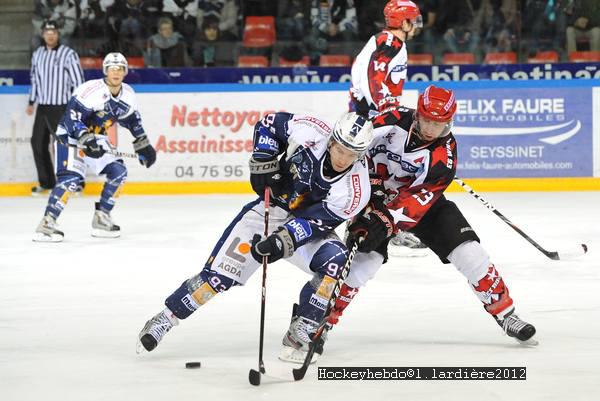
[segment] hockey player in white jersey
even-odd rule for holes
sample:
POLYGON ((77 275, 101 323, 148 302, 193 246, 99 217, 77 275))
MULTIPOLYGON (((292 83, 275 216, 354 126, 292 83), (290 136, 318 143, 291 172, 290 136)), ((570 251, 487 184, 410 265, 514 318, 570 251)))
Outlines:
POLYGON ((110 53, 103 59, 103 70, 105 78, 88 81, 76 88, 69 102, 65 113, 58 126, 56 133, 61 142, 56 142, 56 155, 57 183, 51 192, 44 215, 36 230, 33 240, 43 242, 61 242, 65 234, 57 228, 56 221, 66 205, 69 195, 79 190, 83 183, 88 169, 99 175, 105 175, 106 179, 99 202, 95 203, 95 211, 92 221, 92 236, 114 238, 120 236, 120 227, 113 222, 110 213, 115 203, 114 196, 127 177, 127 169, 122 159, 106 152, 112 148, 108 140, 107 131, 111 126, 117 123, 129 130, 135 139, 133 145, 141 163, 149 168, 156 160, 156 153, 145 134, 137 108, 133 89, 123 81, 128 71, 127 59, 121 53, 110 53))
POLYGON ((290 326, 284 337, 280 358, 284 360, 299 361, 304 359, 310 340, 324 314, 335 283, 347 256, 347 248, 334 231, 335 227, 356 215, 365 207, 370 197, 369 177, 364 156, 373 134, 372 123, 355 113, 345 113, 333 127, 315 117, 280 112, 265 116, 254 128, 254 148, 250 161, 251 185, 260 198, 245 205, 222 234, 201 272, 185 281, 165 301, 166 308, 149 320, 139 334, 138 352, 143 350, 152 351, 170 329, 218 294, 238 285, 243 285, 259 266, 263 256, 268 256, 268 264, 283 258, 314 276, 300 291, 299 301, 290 326), (264 191, 267 185, 272 192, 269 225, 270 235, 265 238, 261 237, 264 227, 264 191))
POLYGON ((387 249, 390 239, 399 230, 412 232, 432 250, 445 263, 452 263, 467 280, 470 287, 482 303, 486 312, 492 316, 508 336, 528 345, 538 344, 533 338, 536 331, 534 326, 520 319, 517 315, 505 281, 481 244, 478 236, 454 203, 445 198, 443 193, 454 178, 457 165, 456 141, 451 132, 453 117, 456 110, 456 104, 453 92, 430 85, 419 97, 417 109, 395 108, 374 118, 375 136, 368 153, 368 160, 372 184, 370 205, 373 210, 366 216, 359 216, 348 228, 351 235, 366 233, 366 238, 359 246, 357 254, 329 319, 330 324, 336 324, 339 317, 363 285, 372 278, 387 259, 387 249))

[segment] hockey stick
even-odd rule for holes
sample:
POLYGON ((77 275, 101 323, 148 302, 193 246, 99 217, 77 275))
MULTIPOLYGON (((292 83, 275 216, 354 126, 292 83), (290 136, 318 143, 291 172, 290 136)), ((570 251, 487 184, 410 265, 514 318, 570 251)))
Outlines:
MULTIPOLYGON (((261 303, 260 332, 259 341, 259 348, 258 371, 250 368, 249 375, 249 381, 252 385, 257 386, 261 384, 261 374, 265 374, 265 370, 263 358, 265 310, 266 290, 266 280, 268 260, 267 256, 263 256, 262 265, 262 273, 263 271, 262 280, 261 303)), ((266 238, 268 235, 268 229, 270 194, 270 188, 266 185, 264 195, 264 234, 266 238)))
POLYGON ((457 177, 453 180, 476 199, 482 202, 484 206, 485 206, 495 214, 524 238, 538 250, 552 260, 563 260, 575 258, 581 256, 587 252, 588 248, 586 244, 581 244, 578 246, 570 249, 559 251, 548 251, 527 235, 492 205, 477 193, 468 185, 464 181, 457 177))
MULTIPOLYGON (((78 149, 82 149, 82 147, 64 142, 52 129, 47 118, 45 116, 45 121, 48 129, 55 140, 59 143, 64 146, 78 149)), ((106 150, 106 153, 110 154, 117 157, 133 158, 138 159, 137 154, 124 152, 113 150, 106 150)))
POLYGON ((304 377, 310 364, 318 343, 323 334, 330 330, 332 326, 328 323, 328 319, 338 297, 342 286, 347 277, 353 260, 358 249, 359 241, 354 240, 351 245, 347 259, 341 271, 333 291, 325 314, 312 338, 307 354, 301 367, 299 368, 293 369, 293 376, 295 381, 302 380, 304 377))

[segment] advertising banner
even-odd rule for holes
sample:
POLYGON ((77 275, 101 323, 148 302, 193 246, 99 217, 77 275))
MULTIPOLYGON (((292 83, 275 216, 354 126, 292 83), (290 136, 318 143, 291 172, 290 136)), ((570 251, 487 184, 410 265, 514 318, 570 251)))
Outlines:
MULTIPOLYGON (((351 81, 350 67, 308 67, 278 68, 158 68, 130 69, 126 82, 134 84, 179 84, 212 83, 271 84, 302 83, 342 83, 351 81)), ((553 64, 542 64, 477 65, 458 65, 408 66, 408 82, 446 81, 511 80, 593 79, 600 79, 600 63, 575 63, 553 64)), ((0 70, 0 86, 30 85, 29 70, 0 70)), ((99 70, 84 70, 86 80, 100 78, 103 73, 99 70)))
MULTIPOLYGON (((247 163, 252 146, 253 125, 269 112, 282 111, 311 114, 331 123, 348 107, 348 91, 340 89, 340 84, 322 85, 307 85, 158 85, 136 86, 138 104, 144 127, 157 152, 157 163, 150 169, 143 168, 136 160, 126 160, 129 169, 128 182, 242 182, 248 179, 247 163)), ((506 82, 502 85, 489 82, 485 84, 452 83, 447 85, 456 91, 458 106, 453 130, 458 142, 458 175, 467 178, 590 177, 599 175, 600 133, 598 121, 600 114, 600 90, 591 86, 566 84, 562 81, 548 82, 542 87, 521 87, 516 83, 506 82)), ((0 183, 17 183, 36 182, 36 177, 30 142, 33 118, 24 113, 27 102, 26 87, 16 87, 0 94, 0 183)), ((128 130, 118 127, 117 148, 125 152, 133 152, 132 138, 128 130)), ((403 96, 403 103, 410 107, 416 106, 417 90, 406 89, 403 96)), ((99 179, 89 175, 88 180, 94 181, 99 179)))
POLYGON ((589 177, 593 175, 592 87, 554 88, 546 87, 542 90, 533 88, 468 89, 456 91, 458 108, 453 131, 456 136, 459 150, 458 173, 463 176, 484 178, 493 177, 589 177))

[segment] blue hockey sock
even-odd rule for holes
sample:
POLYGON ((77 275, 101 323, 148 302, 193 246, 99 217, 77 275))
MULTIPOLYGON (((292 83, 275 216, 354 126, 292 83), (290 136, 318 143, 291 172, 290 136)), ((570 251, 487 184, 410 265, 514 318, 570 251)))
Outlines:
POLYGON ((114 197, 127 176, 127 169, 120 159, 114 162, 109 164, 102 170, 101 174, 106 174, 107 179, 103 187, 99 204, 100 204, 100 209, 109 213, 113 209, 115 202, 114 197))

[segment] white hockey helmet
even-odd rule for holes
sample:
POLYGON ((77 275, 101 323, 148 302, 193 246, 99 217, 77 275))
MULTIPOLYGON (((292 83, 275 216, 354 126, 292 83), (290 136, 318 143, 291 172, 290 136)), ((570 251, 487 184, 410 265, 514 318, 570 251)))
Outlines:
POLYGON ((128 64, 127 60, 123 54, 116 52, 111 52, 106 55, 103 61, 102 67, 104 75, 107 75, 108 69, 109 67, 114 66, 124 67, 126 75, 128 72, 128 64))
POLYGON ((346 112, 335 123, 331 138, 346 148, 355 152, 361 157, 365 154, 369 146, 373 139, 373 126, 370 120, 354 112, 346 112))

